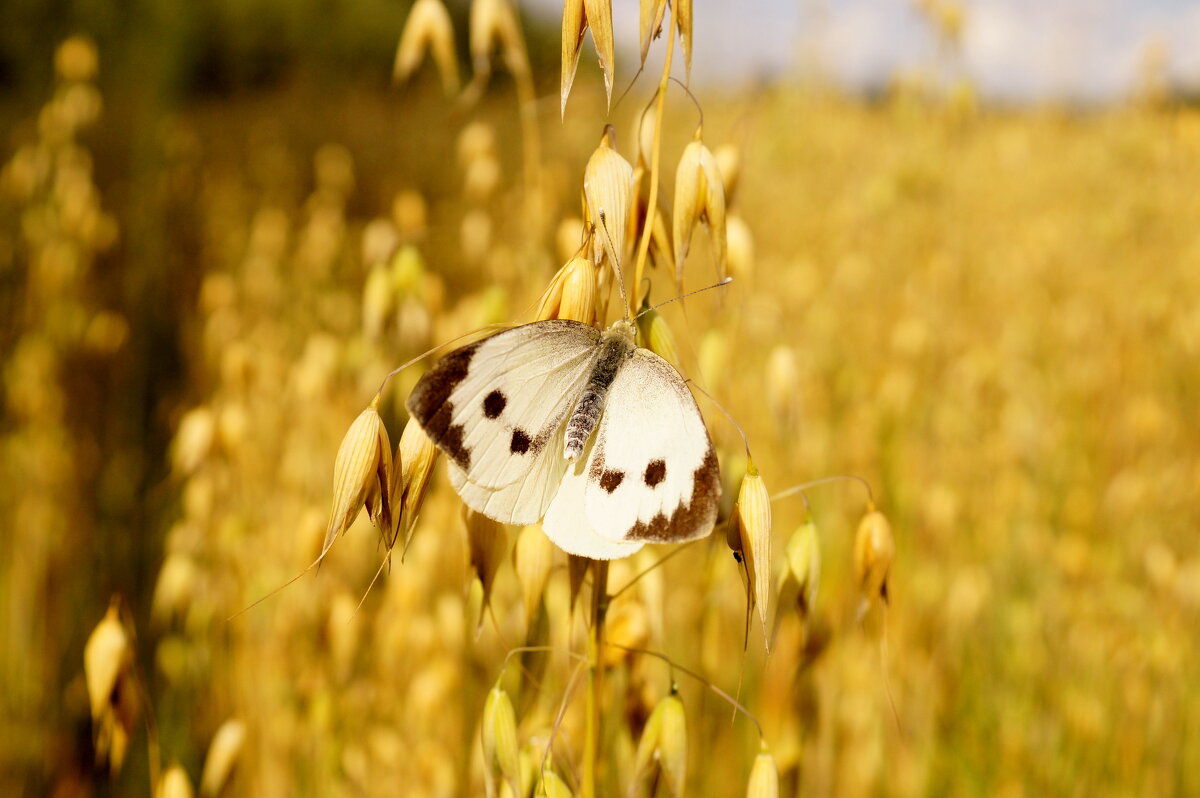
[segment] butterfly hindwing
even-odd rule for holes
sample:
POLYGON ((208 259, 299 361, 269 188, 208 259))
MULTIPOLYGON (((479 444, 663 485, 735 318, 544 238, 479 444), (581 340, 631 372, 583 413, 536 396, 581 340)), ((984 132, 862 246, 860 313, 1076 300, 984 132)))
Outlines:
POLYGON ((571 536, 571 528, 584 521, 596 537, 612 542, 680 542, 709 534, 715 520, 720 492, 718 462, 697 404, 680 376, 665 360, 645 349, 636 349, 616 374, 607 396, 604 411, 584 458, 565 473, 558 495, 547 510, 544 527, 552 539, 571 536))
POLYGON ((462 473, 463 481, 492 492, 538 478, 547 480, 545 457, 561 459, 561 440, 556 453, 551 445, 589 375, 600 333, 588 325, 562 320, 531 322, 451 352, 420 380, 408 400, 408 408, 427 433, 462 473))

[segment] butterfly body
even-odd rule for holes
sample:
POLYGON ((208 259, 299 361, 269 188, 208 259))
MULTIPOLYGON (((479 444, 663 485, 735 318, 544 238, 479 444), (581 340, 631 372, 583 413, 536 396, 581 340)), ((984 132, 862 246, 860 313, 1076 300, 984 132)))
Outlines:
POLYGON ((648 541, 677 542, 708 535, 715 521, 720 490, 717 461, 703 420, 682 378, 666 361, 635 343, 633 323, 620 320, 603 333, 578 321, 550 320, 519 326, 451 352, 419 381, 407 403, 411 414, 450 460, 451 483, 468 506, 503 523, 528 524, 541 520, 546 535, 567 552, 600 559, 628 556, 648 541))

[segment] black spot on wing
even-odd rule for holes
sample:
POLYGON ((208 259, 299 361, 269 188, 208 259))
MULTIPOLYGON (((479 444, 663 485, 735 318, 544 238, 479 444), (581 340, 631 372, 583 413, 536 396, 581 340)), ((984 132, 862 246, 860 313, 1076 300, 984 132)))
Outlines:
POLYGON ((601 473, 599 480, 599 484, 601 488, 610 494, 616 490, 622 482, 625 476, 624 472, 616 470, 606 470, 601 473))
POLYGON ((650 462, 644 472, 644 481, 647 487, 654 488, 665 479, 666 471, 666 465, 664 460, 657 459, 650 462))
POLYGON ((638 521, 624 538, 630 541, 638 540, 656 542, 679 542, 704 536, 711 532, 717 513, 717 505, 720 495, 719 468, 716 456, 710 445, 704 460, 692 474, 693 486, 692 493, 688 500, 677 505, 669 516, 661 512, 647 522, 638 521))
POLYGON ((510 444, 510 452, 514 454, 526 454, 530 449, 532 444, 532 440, 526 432, 520 429, 514 429, 512 433, 510 444))
POLYGON ((463 425, 452 423, 454 407, 448 400, 455 388, 465 379, 478 344, 472 344, 449 353, 417 383, 406 404, 409 411, 426 433, 460 468, 467 470, 470 466, 470 453, 463 444, 463 425))
POLYGON ((504 394, 498 390, 492 390, 485 398, 483 402, 483 411, 485 416, 489 419, 495 419, 502 413, 507 404, 507 400, 504 394))

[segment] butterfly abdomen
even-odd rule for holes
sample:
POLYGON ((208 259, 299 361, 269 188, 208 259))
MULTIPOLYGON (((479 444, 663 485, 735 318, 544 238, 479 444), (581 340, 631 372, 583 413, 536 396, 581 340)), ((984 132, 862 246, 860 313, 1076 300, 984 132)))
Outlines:
POLYGON ((614 337, 603 340, 598 358, 587 383, 567 423, 563 457, 573 463, 582 453, 588 439, 599 421, 607 394, 620 366, 634 350, 630 342, 621 337, 614 337))

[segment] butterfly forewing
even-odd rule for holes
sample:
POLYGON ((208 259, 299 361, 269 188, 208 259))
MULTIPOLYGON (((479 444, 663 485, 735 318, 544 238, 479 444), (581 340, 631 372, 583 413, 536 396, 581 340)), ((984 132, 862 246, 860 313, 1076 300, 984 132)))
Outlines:
POLYGON ((565 320, 535 322, 508 330, 450 353, 419 381, 408 401, 409 411, 463 474, 463 480, 490 492, 515 485, 537 473, 542 480, 549 476, 537 468, 546 458, 561 459, 561 438, 556 453, 551 444, 559 435, 566 416, 586 381, 595 358, 600 333, 590 326, 565 320))

